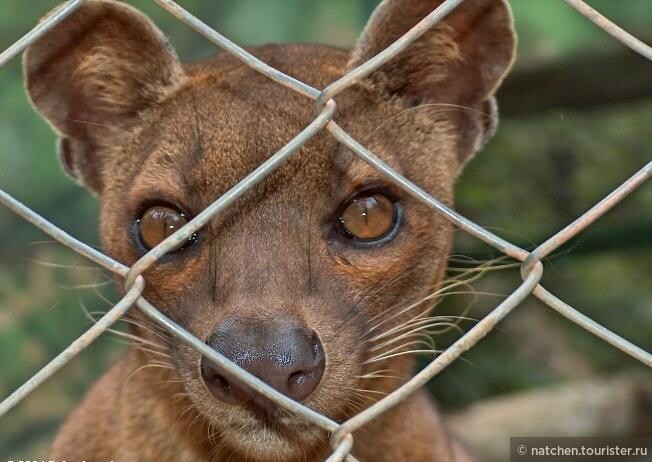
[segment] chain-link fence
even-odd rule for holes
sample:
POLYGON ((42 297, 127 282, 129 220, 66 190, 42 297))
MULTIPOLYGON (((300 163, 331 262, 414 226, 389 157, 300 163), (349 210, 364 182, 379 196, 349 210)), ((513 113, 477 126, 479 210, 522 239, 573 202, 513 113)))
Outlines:
MULTIPOLYGON (((157 4, 200 33, 216 45, 274 81, 305 96, 307 104, 313 104, 317 115, 311 123, 287 144, 188 223, 147 253, 132 266, 127 267, 78 240, 49 222, 5 192, 0 189, 0 202, 28 221, 66 246, 123 278, 126 294, 106 314, 40 371, 0 403, 0 418, 114 324, 134 305, 153 321, 174 336, 197 350, 231 376, 236 377, 257 392, 329 433, 333 451, 327 461, 357 460, 350 452, 353 442, 353 432, 400 402, 457 359, 493 329, 499 321, 512 312, 528 295, 532 294, 568 319, 652 368, 652 355, 574 309, 539 284, 544 271, 542 260, 589 226, 652 176, 652 162, 645 165, 629 179, 569 225, 529 252, 503 239, 452 210, 412 182, 395 171, 336 124, 332 119, 337 111, 336 97, 341 92, 370 74, 397 55, 465 0, 446 0, 404 35, 380 53, 323 89, 316 89, 266 64, 230 41, 171 0, 154 0, 157 4), (487 243, 506 255, 521 262, 522 284, 486 316, 417 374, 399 388, 348 420, 339 423, 287 397, 230 361, 162 313, 142 296, 146 281, 142 274, 167 253, 175 249, 253 186, 270 174, 314 136, 324 130, 366 163, 378 170, 392 182, 461 229, 487 243)), ((85 0, 70 0, 0 55, 0 68, 41 37, 83 4, 85 0)), ((652 60, 652 49, 601 15, 581 0, 563 0, 615 38, 648 59, 652 60)))

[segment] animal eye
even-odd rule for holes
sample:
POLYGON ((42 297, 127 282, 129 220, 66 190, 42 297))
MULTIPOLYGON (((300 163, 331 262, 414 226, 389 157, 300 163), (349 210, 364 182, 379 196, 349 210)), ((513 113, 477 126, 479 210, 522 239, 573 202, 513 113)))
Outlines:
MULTIPOLYGON (((139 239, 143 246, 150 250, 171 235, 188 222, 188 220, 184 214, 172 208, 165 206, 154 206, 147 209, 137 221, 137 226, 139 239)), ((197 238, 195 233, 188 239, 188 243, 194 242, 197 238)), ((186 244, 174 249, 177 250, 186 244)))
POLYGON ((362 241, 377 241, 388 235, 396 228, 397 220, 397 205, 387 197, 381 194, 371 194, 360 196, 350 201, 340 215, 338 220, 344 235, 349 238, 362 241))

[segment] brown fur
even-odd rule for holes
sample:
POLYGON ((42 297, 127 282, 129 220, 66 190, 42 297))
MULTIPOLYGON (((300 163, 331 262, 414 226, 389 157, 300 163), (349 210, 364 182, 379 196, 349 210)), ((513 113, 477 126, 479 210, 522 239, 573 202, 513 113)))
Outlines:
MULTIPOLYGON (((146 298, 203 340, 226 315, 264 324, 269 319, 295 319, 319 333, 326 355, 326 370, 317 389, 304 403, 336 420, 343 421, 406 381, 415 363, 411 354, 369 362, 377 353, 402 345, 374 348, 373 335, 404 325, 420 310, 419 300, 440 286, 451 239, 451 224, 386 181, 383 176, 338 145, 327 133, 320 133, 280 168, 199 231, 199 243, 163 258, 146 273, 146 298), (381 247, 355 248, 333 234, 333 224, 340 205, 356 192, 370 186, 396 197, 405 210, 399 235, 381 247), (391 316, 414 302, 419 310, 391 316)), ((133 240, 133 223, 147 204, 173 204, 194 216, 290 140, 315 117, 311 101, 279 85, 226 54, 183 67, 158 29, 134 9, 110 0, 91 0, 27 50, 25 61, 27 87, 33 103, 61 136, 61 156, 66 169, 100 198, 102 242, 109 255, 130 266, 143 254, 133 240)), ((465 163, 490 136, 496 121, 493 94, 512 61, 514 44, 510 13, 502 0, 469 0, 389 64, 338 96, 337 122, 399 172, 451 206, 454 182, 465 163)), ((327 435, 288 413, 277 409, 272 427, 261 424, 247 409, 217 401, 206 389, 199 374, 200 355, 135 315, 133 334, 143 339, 93 388, 62 429, 53 446, 53 458, 121 461, 274 461, 323 460, 329 453, 327 435)), ((377 9, 353 53, 317 45, 266 46, 250 50, 268 64, 320 89, 385 48, 440 3, 433 0, 385 0, 377 9)), ((470 458, 447 434, 425 392, 420 392, 355 433, 354 453, 362 461, 464 461, 470 458)))

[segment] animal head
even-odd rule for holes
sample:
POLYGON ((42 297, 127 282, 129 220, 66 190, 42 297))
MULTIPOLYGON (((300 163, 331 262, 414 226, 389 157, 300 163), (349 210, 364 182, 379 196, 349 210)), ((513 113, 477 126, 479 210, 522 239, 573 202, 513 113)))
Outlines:
MULTIPOLYGON (((423 300, 440 286, 451 241, 451 225, 390 182, 322 131, 275 172, 246 193, 179 248, 159 260, 145 274, 145 296, 160 309, 225 356, 289 396, 339 421, 396 388, 411 373, 412 359, 408 354, 433 303, 423 300)), ((281 86, 226 53, 195 63, 183 65, 164 36, 147 17, 126 4, 108 0, 89 0, 28 49, 24 62, 28 93, 34 105, 59 135, 59 154, 66 172, 100 199, 102 244, 110 255, 128 266, 214 201, 294 137, 316 117, 311 100, 281 86)), ((461 5, 389 63, 337 96, 336 122, 396 170, 450 206, 453 201, 453 186, 463 167, 491 136, 497 119, 493 95, 512 62, 515 42, 509 8, 503 0, 472 0, 461 5)), ((286 460, 314 447, 323 435, 258 396, 181 343, 137 325, 135 333, 160 349, 188 407, 218 432, 225 446, 266 460, 286 460)), ((319 45, 271 45, 250 50, 269 65, 320 89, 386 48, 437 6, 438 0, 385 0, 377 7, 352 52, 319 45)))

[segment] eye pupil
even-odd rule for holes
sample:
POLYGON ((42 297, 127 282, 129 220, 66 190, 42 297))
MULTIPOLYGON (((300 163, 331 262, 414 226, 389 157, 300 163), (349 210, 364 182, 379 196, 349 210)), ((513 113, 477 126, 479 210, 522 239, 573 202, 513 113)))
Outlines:
MULTIPOLYGON (((144 246, 150 249, 154 247, 171 235, 188 222, 184 215, 171 207, 161 206, 154 206, 146 210, 143 214, 141 218, 136 221, 139 231, 140 240, 144 246)), ((197 239, 193 236, 189 241, 193 242, 197 239)))
POLYGON ((395 204, 388 198, 381 194, 373 194, 368 196, 359 197, 351 201, 341 214, 339 218, 339 221, 347 237, 360 240, 370 241, 377 240, 385 236, 394 228, 396 221, 396 215, 395 204))

